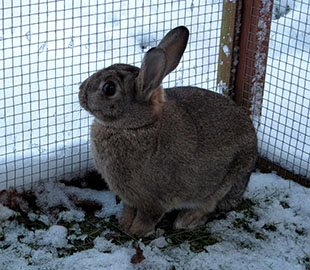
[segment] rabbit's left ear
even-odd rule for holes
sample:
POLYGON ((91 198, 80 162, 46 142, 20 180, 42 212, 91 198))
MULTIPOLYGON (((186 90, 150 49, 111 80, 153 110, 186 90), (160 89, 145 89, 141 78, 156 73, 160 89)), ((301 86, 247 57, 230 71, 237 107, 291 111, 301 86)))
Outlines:
POLYGON ((187 28, 183 26, 180 26, 173 29, 165 35, 157 47, 151 49, 145 54, 139 74, 136 80, 137 92, 137 96, 139 100, 148 100, 154 90, 156 90, 160 85, 164 77, 176 68, 183 54, 187 44, 189 35, 189 32, 187 28))
POLYGON ((156 47, 149 50, 145 55, 138 75, 136 79, 137 98, 142 101, 148 100, 150 97, 153 91, 157 89, 161 84, 165 74, 167 59, 165 51, 161 48, 156 47))
POLYGON ((167 33, 158 45, 157 47, 160 48, 164 49, 165 52, 167 57, 167 66, 165 72, 165 76, 175 69, 179 63, 187 45, 188 40, 189 36, 189 30, 184 26, 180 26, 173 29, 167 33))

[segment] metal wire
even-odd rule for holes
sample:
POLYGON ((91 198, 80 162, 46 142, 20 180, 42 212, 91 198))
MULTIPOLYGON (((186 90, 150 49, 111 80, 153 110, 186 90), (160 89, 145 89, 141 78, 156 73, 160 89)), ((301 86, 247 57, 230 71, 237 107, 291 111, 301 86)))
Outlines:
POLYGON ((21 0, 6 1, 1 0, 0 33, 0 190, 11 186, 32 185, 40 180, 70 178, 93 167, 89 144, 89 126, 92 120, 80 107, 78 101, 79 84, 97 70, 115 63, 122 62, 139 66, 144 52, 156 44, 172 28, 179 25, 186 25, 191 33, 191 38, 182 62, 178 67, 165 81, 165 86, 186 85, 190 84, 216 90, 216 75, 221 19, 222 1, 217 0, 205 1, 175 1, 171 0, 141 1, 68 1, 34 0, 26 2, 21 0))
POLYGON ((294 179, 307 185, 310 185, 310 132, 310 85, 309 81, 310 75, 310 35, 309 37, 310 26, 308 21, 310 8, 309 2, 299 1, 275 1, 274 4, 267 64, 266 76, 261 115, 257 131, 259 140, 259 150, 263 159, 271 161, 268 166, 272 169, 276 169, 282 172, 283 175, 294 179))
MULTIPOLYGON (((179 25, 187 25, 191 34, 188 46, 181 62, 175 71, 164 80, 164 87, 183 85, 194 85, 218 92, 217 75, 223 1, 219 0, 204 1, 200 0, 184 1, 165 0, 131 1, 117 0, 97 1, 42 1, 34 0, 27 2, 20 0, 9 1, 1 0, 0 35, 0 190, 9 186, 32 185, 40 180, 71 178, 93 167, 89 144, 89 126, 92 120, 90 116, 80 108, 78 101, 79 84, 97 70, 115 63, 124 63, 140 66, 144 52, 158 43, 165 33, 179 25)), ((257 96, 251 112, 258 111, 260 117, 253 117, 259 140, 259 151, 268 168, 282 170, 286 176, 299 175, 309 184, 310 180, 310 119, 310 90, 309 75, 310 28, 308 18, 310 11, 309 3, 299 0, 293 1, 276 1, 273 12, 263 97, 257 96)), ((255 49, 259 41, 257 37, 258 26, 252 24, 247 46, 251 56, 246 58, 246 67, 243 79, 243 103, 251 103, 251 86, 255 77, 255 49)), ((260 9, 253 9, 251 13, 259 19, 260 9)))

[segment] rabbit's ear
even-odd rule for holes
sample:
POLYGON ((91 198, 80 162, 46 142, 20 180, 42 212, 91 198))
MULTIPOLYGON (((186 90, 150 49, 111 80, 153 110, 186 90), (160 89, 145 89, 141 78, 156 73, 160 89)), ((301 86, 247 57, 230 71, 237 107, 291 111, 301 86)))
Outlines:
POLYGON ((156 90, 160 85, 165 74, 167 59, 166 54, 164 50, 160 48, 151 48, 145 55, 138 75, 136 79, 136 83, 137 95, 139 100, 148 100, 154 90, 156 90))
POLYGON ((164 37, 158 45, 157 47, 162 48, 165 50, 167 58, 167 64, 164 76, 165 76, 175 69, 179 62, 185 50, 188 40, 189 36, 189 32, 187 28, 184 26, 180 26, 173 29, 169 32, 164 37))

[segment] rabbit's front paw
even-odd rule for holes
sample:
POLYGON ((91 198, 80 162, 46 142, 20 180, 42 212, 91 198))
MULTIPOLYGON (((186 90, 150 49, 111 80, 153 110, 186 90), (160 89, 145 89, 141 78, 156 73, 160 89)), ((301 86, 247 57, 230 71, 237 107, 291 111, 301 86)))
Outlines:
POLYGON ((119 220, 120 227, 125 231, 128 232, 135 218, 137 213, 137 209, 135 207, 129 206, 129 205, 125 203, 124 206, 121 216, 119 220))
POLYGON ((134 236, 141 237, 148 236, 154 232, 154 230, 156 223, 150 223, 143 221, 140 220, 138 221, 135 220, 131 227, 130 228, 128 232, 129 234, 134 236))
POLYGON ((205 223, 206 221, 206 212, 200 209, 190 209, 186 210, 182 210, 178 215, 174 223, 174 228, 177 229, 192 229, 197 227, 205 223))
POLYGON ((155 213, 154 209, 148 211, 148 212, 141 211, 140 212, 138 208, 136 216, 128 232, 130 235, 134 235, 138 237, 142 237, 147 236, 154 232, 155 226, 162 215, 160 211, 157 212, 159 213, 153 214, 155 213))

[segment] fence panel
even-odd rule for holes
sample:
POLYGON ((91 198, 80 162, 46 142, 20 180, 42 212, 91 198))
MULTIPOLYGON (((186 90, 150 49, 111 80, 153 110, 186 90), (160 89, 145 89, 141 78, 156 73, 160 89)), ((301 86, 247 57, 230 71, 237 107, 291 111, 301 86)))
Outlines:
POLYGON ((265 159, 272 161, 277 166, 268 165, 273 169, 278 168, 285 176, 293 178, 300 182, 309 186, 310 181, 310 76, 310 1, 283 1, 279 2, 275 1, 274 13, 272 22, 266 74, 266 78, 262 108, 262 114, 259 122, 258 135, 260 142, 259 146, 261 155, 264 159, 261 160, 262 164, 266 164, 265 159))
POLYGON ((130 1, 126 0, 88 1, 43 1, 1 0, 0 35, 0 190, 12 186, 32 184, 39 180, 70 178, 93 167, 89 145, 89 126, 92 120, 90 116, 80 108, 77 95, 80 83, 95 71, 112 64, 121 62, 139 66, 144 53, 161 39, 166 32, 178 25, 186 25, 191 33, 189 43, 181 63, 165 81, 164 86, 194 85, 227 94, 235 94, 234 98, 251 112, 259 139, 260 167, 279 170, 285 176, 310 186, 310 63, 310 12, 309 1, 274 0, 270 27, 263 15, 271 11, 272 1, 252 0, 248 1, 242 0, 233 1, 213 0, 208 1, 190 0, 183 1, 167 0, 130 1), (241 24, 245 6, 249 7, 249 24, 241 24), (269 45, 261 34, 270 28, 269 45), (246 26, 248 35, 243 34, 244 46, 238 34, 246 26), (266 66, 259 63, 266 55, 266 66), (230 11, 222 16, 222 7, 230 11), (232 93, 232 89, 238 89, 237 93, 232 93), (259 80, 257 74, 264 74, 259 80), (245 61, 238 62, 243 56, 245 61), (256 89, 263 89, 263 94, 256 89), (226 35, 234 31, 230 37, 226 35))
POLYGON ((237 103, 242 104, 250 113, 257 130, 260 157, 258 163, 259 168, 278 171, 282 176, 293 179, 305 185, 310 186, 310 62, 310 1, 296 1, 284 0, 272 1, 252 0, 250 1, 242 1, 242 15, 240 51, 236 82, 235 86, 237 103))
POLYGON ((178 1, 169 0, 129 1, 112 0, 102 1, 42 1, 2 0, 0 6, 0 143, 0 190, 12 186, 32 184, 38 180, 70 178, 92 167, 91 156, 89 150, 89 127, 91 119, 87 113, 81 110, 78 101, 78 91, 80 83, 94 72, 113 63, 122 62, 139 66, 144 53, 158 42, 166 32, 178 25, 186 25, 191 33, 189 44, 182 60, 176 71, 165 80, 165 86, 185 85, 189 84, 216 90, 216 79, 221 19, 222 1, 217 0, 203 1, 196 0, 178 1))

